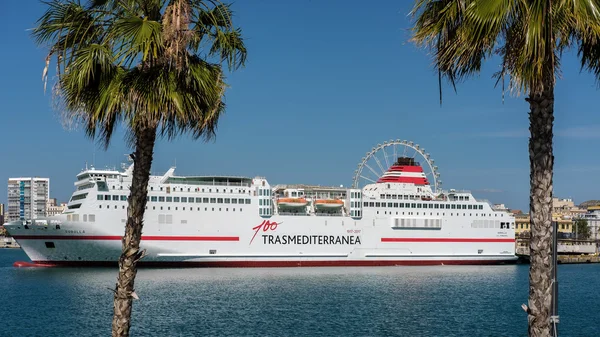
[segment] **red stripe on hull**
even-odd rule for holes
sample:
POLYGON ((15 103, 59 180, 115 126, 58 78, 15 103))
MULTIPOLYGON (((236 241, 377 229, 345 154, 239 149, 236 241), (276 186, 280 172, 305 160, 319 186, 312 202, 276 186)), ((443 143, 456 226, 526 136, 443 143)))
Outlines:
POLYGON ((381 238, 381 242, 422 242, 443 243, 449 242, 457 243, 480 242, 490 243, 495 242, 507 242, 514 243, 516 239, 504 238, 381 238))
MULTIPOLYGON (((141 240, 144 241, 239 241, 239 237, 219 236, 142 236, 141 240)), ((123 236, 72 236, 50 235, 25 235, 23 236, 14 236, 14 240, 121 240, 123 236)))
MULTIPOLYGON (((192 262, 147 262, 139 261, 138 267, 157 268, 261 268, 284 267, 358 267, 381 266, 420 266, 443 265, 488 265, 511 264, 517 263, 517 259, 508 259, 504 260, 349 260, 315 261, 214 261, 192 262)), ((26 266, 34 267, 48 266, 55 267, 112 267, 117 266, 117 262, 99 261, 35 261, 26 266)))

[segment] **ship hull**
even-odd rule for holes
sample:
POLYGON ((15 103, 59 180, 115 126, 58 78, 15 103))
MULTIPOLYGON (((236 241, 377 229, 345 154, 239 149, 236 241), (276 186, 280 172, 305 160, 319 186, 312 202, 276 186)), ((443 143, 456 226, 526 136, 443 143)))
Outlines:
MULTIPOLYGON (((341 217, 278 216, 268 220, 256 216, 253 224, 234 226, 228 231, 223 229, 221 225, 182 225, 176 230, 161 229, 158 224, 147 221, 140 247, 146 250, 146 255, 139 264, 148 267, 299 267, 432 265, 501 264, 513 263, 517 260, 514 254, 514 239, 504 232, 486 231, 478 237, 467 237, 458 232, 451 236, 444 230, 399 230, 391 228, 385 219, 369 219, 357 220, 341 217)), ((13 236, 35 265, 54 266, 115 266, 121 253, 121 227, 116 225, 65 222, 59 227, 30 225, 28 229, 12 227, 13 236)))

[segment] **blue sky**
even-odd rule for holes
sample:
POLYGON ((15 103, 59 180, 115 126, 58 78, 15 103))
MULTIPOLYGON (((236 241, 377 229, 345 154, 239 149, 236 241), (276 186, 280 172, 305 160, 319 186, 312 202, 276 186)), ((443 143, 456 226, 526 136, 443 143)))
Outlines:
MULTIPOLYGON (((437 78, 427 51, 419 50, 408 41, 410 1, 378 1, 374 7, 363 1, 253 0, 233 4, 238 25, 242 27, 248 50, 247 66, 227 77, 231 87, 226 93, 227 112, 221 120, 216 141, 206 143, 183 136, 172 142, 160 141, 156 147, 153 172, 163 172, 176 162, 178 174, 224 174, 267 177, 271 183, 303 183, 328 185, 351 184, 356 165, 374 145, 388 139, 409 139, 425 147, 439 167, 445 188, 470 189, 478 197, 524 210, 528 209, 529 175, 528 148, 528 106, 522 96, 503 99, 491 76, 499 67, 495 59, 488 62, 480 75, 460 84, 456 95, 446 84, 443 106, 439 106, 437 78)), ((59 112, 52 109, 52 96, 44 92, 41 78, 46 49, 36 46, 26 30, 32 27, 45 8, 38 1, 5 1, 0 16, 0 31, 4 32, 0 63, 3 67, 0 83, 0 136, 3 152, 0 158, 0 202, 7 202, 6 180, 15 176, 39 176, 51 178, 51 196, 65 202, 72 192, 74 177, 86 164, 94 161, 97 167, 118 166, 129 152, 120 131, 106 152, 79 130, 69 130, 62 125, 59 112)), ((556 86, 555 155, 555 196, 574 198, 577 203, 593 198, 600 199, 599 187, 600 159, 596 152, 600 134, 599 93, 593 76, 581 72, 574 53, 563 57, 562 77, 556 86)))

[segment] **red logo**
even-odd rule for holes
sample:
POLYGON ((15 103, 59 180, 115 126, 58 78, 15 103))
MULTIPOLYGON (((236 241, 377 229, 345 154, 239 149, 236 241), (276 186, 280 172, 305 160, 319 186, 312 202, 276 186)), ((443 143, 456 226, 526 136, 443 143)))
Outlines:
POLYGON ((264 220, 261 224, 252 228, 252 230, 256 230, 250 242, 250 244, 252 243, 255 237, 262 228, 262 232, 273 231, 283 222, 278 223, 276 222, 271 222, 267 220, 264 220))

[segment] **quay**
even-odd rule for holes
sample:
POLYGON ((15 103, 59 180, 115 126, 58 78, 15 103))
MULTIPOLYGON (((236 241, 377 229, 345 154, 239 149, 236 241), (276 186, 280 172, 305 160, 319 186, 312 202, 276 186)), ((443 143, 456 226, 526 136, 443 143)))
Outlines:
MULTIPOLYGON (((583 254, 579 255, 558 255, 558 259, 557 264, 577 264, 596 263, 600 263, 600 256, 596 255, 590 255, 583 254)), ((517 264, 529 264, 529 255, 520 255, 519 253, 517 264)))

